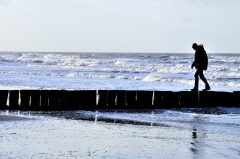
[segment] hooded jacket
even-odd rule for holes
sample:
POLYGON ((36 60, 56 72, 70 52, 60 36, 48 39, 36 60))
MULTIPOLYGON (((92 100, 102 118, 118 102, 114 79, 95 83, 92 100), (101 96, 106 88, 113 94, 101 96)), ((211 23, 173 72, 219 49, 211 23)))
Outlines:
POLYGON ((198 46, 195 53, 195 59, 192 65, 192 67, 195 67, 197 69, 207 70, 208 64, 208 57, 204 48, 203 45, 198 45, 198 46))

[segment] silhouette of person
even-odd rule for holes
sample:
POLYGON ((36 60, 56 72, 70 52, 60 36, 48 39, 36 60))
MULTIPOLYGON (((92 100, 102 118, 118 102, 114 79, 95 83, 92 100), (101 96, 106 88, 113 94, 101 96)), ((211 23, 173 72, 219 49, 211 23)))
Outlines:
POLYGON ((210 90, 210 87, 205 77, 204 76, 203 71, 206 70, 207 70, 208 64, 208 59, 207 54, 202 44, 199 45, 195 43, 193 43, 192 47, 195 51, 195 59, 193 63, 192 64, 191 68, 195 67, 196 68, 196 72, 194 76, 195 78, 195 85, 193 89, 191 90, 194 91, 198 90, 199 76, 200 78, 205 84, 205 89, 203 89, 204 91, 209 90, 210 90))

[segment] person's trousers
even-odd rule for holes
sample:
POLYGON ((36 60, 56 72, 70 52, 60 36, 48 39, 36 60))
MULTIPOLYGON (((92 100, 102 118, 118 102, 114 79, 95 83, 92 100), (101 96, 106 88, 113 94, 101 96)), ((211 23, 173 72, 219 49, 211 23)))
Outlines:
POLYGON ((199 76, 200 78, 205 84, 205 86, 209 86, 209 85, 203 73, 203 70, 199 68, 198 68, 196 72, 194 78, 195 76, 195 87, 193 88, 198 88, 199 82, 199 76))

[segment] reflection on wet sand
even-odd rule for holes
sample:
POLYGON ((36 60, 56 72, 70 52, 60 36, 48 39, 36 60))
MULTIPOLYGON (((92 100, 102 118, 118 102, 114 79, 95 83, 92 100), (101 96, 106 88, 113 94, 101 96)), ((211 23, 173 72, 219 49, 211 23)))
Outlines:
POLYGON ((229 158, 239 158, 240 138, 240 124, 239 126, 240 116, 237 114, 224 114, 220 115, 199 113, 194 112, 172 111, 167 110, 161 111, 131 112, 104 112, 102 111, 55 112, 15 112, 11 111, 7 112, 0 112, 0 116, 10 119, 17 117, 24 117, 31 120, 16 120, 0 121, 0 158, 16 158, 20 159, 29 158, 70 158, 131 158, 135 159, 146 158, 170 158, 191 159, 214 158, 222 159, 229 158))
POLYGON ((206 119, 201 117, 201 115, 196 115, 198 116, 194 116, 192 120, 192 140, 190 149, 191 153, 192 151, 193 159, 200 159, 204 157, 204 147, 205 143, 206 133, 204 129, 204 123, 206 119))

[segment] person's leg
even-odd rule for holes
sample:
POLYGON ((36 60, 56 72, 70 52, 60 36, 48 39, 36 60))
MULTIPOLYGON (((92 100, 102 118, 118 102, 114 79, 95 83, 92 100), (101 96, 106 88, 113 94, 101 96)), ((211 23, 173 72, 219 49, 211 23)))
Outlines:
POLYGON ((199 76, 201 79, 205 84, 205 90, 210 90, 210 87, 203 73, 203 70, 199 69, 199 76))
POLYGON ((199 74, 199 70, 198 68, 194 76, 195 78, 195 85, 193 89, 196 90, 198 90, 199 76, 198 78, 199 74))

